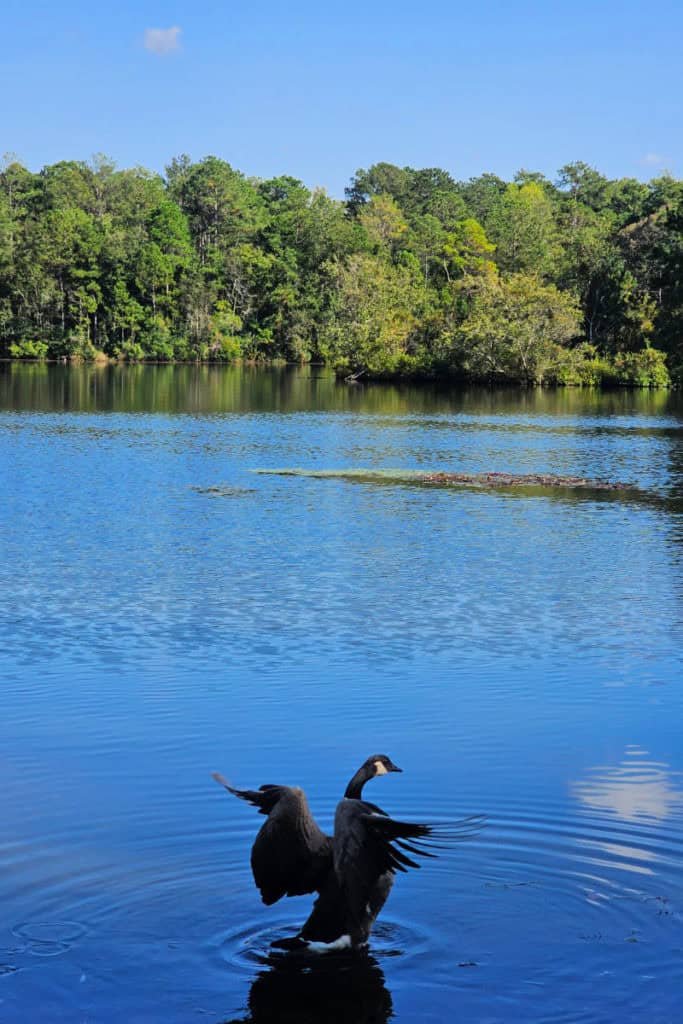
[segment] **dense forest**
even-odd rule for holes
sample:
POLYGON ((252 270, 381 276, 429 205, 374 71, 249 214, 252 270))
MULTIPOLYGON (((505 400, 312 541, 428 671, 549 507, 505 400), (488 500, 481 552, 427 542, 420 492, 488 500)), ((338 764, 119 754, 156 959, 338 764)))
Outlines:
POLYGON ((344 373, 465 378, 535 383, 664 385, 683 379, 683 182, 666 175, 647 184, 631 178, 610 180, 581 161, 561 168, 554 183, 536 172, 520 171, 510 183, 490 173, 459 182, 443 169, 412 169, 381 163, 357 172, 341 202, 290 177, 249 179, 215 156, 194 163, 184 156, 172 161, 163 177, 140 168, 119 170, 107 158, 60 162, 35 173, 8 159, 0 173, 0 357, 45 359, 324 361, 344 373))

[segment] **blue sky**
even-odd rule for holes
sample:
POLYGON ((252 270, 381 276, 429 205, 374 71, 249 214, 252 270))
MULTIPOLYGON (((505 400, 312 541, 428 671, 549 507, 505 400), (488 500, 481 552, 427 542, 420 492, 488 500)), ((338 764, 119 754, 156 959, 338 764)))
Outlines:
POLYGON ((60 159, 86 159, 98 151, 112 156, 121 167, 137 164, 161 171, 172 156, 187 151, 195 160, 212 152, 250 175, 291 174, 340 196, 355 169, 383 159, 401 165, 443 167, 461 179, 489 170, 509 178, 520 166, 554 176, 561 164, 581 158, 610 176, 654 177, 664 169, 683 175, 683 4, 662 0, 648 3, 576 0, 572 3, 486 0, 463 2, 340 4, 299 3, 137 2, 122 0, 115 5, 4 0, 0 36, 0 152, 13 152, 32 170, 60 159))

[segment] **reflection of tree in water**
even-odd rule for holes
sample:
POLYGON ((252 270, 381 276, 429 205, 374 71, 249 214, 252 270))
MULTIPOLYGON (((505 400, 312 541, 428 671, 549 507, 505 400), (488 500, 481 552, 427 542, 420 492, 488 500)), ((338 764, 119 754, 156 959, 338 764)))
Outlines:
POLYGON ((383 974, 376 960, 367 954, 327 955, 317 958, 289 955, 268 957, 268 969, 260 971, 252 983, 248 1001, 248 1016, 230 1021, 225 1024, 386 1024, 392 1014, 392 999, 385 986, 383 974))

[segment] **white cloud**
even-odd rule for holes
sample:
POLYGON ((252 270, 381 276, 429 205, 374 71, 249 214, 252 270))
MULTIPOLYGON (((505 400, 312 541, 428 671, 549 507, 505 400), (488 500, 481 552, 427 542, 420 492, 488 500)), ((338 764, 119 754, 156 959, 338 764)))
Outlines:
POLYGON ((655 153, 648 153, 642 158, 641 163, 648 165, 655 166, 660 166, 666 162, 664 157, 659 154, 655 153))
POLYGON ((179 48, 179 37, 181 30, 178 26, 174 26, 166 29, 160 28, 149 28, 145 30, 144 37, 144 47, 148 50, 158 55, 165 55, 179 48))

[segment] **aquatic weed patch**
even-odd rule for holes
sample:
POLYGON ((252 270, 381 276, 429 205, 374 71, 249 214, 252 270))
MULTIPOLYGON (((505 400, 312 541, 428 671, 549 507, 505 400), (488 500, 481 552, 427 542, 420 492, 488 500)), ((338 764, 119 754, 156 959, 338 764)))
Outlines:
POLYGON ((375 470, 361 469, 315 470, 289 468, 285 469, 258 469, 253 472, 266 475, 295 476, 328 479, 343 479, 371 483, 399 483, 433 487, 472 487, 497 489, 530 488, 540 488, 575 489, 609 491, 633 491, 637 489, 633 484, 605 479, 542 473, 518 474, 495 471, 480 473, 437 471, 375 470))

